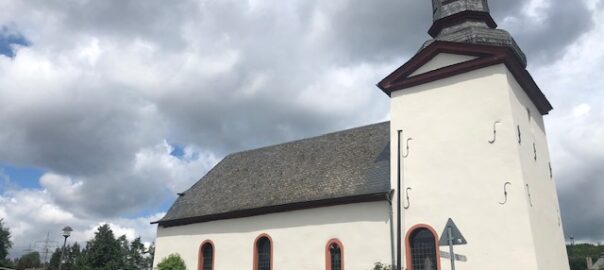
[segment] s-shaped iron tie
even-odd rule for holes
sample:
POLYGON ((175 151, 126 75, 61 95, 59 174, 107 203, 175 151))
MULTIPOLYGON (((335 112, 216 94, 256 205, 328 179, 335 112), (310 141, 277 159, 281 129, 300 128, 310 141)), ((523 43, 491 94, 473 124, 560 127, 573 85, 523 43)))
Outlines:
POLYGON ((507 187, 513 185, 510 182, 506 182, 504 185, 504 200, 503 202, 499 202, 500 205, 505 205, 507 203, 508 199, 508 194, 507 187))

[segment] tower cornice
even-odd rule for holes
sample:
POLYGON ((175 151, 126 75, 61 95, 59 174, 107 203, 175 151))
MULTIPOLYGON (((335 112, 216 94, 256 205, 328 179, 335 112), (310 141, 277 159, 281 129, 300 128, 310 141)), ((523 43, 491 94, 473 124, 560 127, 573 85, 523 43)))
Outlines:
POLYGON ((518 59, 515 52, 511 48, 496 46, 477 44, 472 44, 443 41, 433 41, 407 62, 381 81, 377 85, 383 92, 390 96, 396 91, 400 91, 408 88, 435 81, 483 68, 499 64, 505 64, 512 74, 542 115, 548 114, 553 108, 551 104, 541 90, 525 67, 518 59), (418 75, 411 75, 417 70, 440 53, 445 53, 477 57, 475 59, 459 63, 423 73, 418 75))

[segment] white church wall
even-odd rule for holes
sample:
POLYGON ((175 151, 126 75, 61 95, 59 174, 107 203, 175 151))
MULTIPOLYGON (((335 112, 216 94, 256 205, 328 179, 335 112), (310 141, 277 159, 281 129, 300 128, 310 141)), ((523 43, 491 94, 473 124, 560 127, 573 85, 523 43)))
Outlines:
POLYGON ((199 247, 206 240, 210 240, 214 243, 215 253, 215 270, 252 269, 254 241, 260 234, 267 234, 272 238, 274 269, 302 270, 315 269, 325 269, 325 251, 328 241, 335 238, 342 242, 346 270, 369 270, 376 261, 390 263, 391 257, 390 225, 389 221, 390 206, 385 200, 384 202, 361 203, 271 214, 165 228, 159 227, 157 234, 155 260, 154 265, 172 253, 178 253, 183 257, 188 269, 197 269, 199 247))
POLYGON ((412 73, 410 76, 414 76, 429 72, 440 68, 476 59, 476 56, 459 55, 455 54, 443 53, 438 55, 429 61, 421 67, 412 73))
MULTIPOLYGON (((483 269, 568 269, 567 264, 543 268, 539 268, 536 248, 552 242, 534 243, 543 239, 534 236, 534 219, 530 218, 530 207, 525 189, 523 167, 524 160, 520 159, 516 131, 516 121, 511 102, 512 89, 507 68, 502 64, 477 70, 392 93, 391 101, 392 164, 396 164, 396 133, 399 129, 404 131, 403 144, 411 136, 409 155, 404 161, 404 184, 402 191, 410 186, 410 208, 404 211, 404 232, 416 224, 427 224, 434 228, 440 237, 448 218, 454 220, 468 241, 468 245, 456 246, 456 253, 467 256, 467 262, 457 262, 459 269, 476 270, 483 269), (496 126, 497 131, 496 140, 492 145, 489 141, 493 139, 493 128, 495 121, 500 122, 496 126), (505 204, 504 187, 505 182, 511 182, 505 204)), ((396 187, 396 166, 392 165, 392 186, 396 187)), ((449 260, 442 258, 441 269, 450 270, 449 260)), ((439 250, 448 251, 446 246, 439 250)))
POLYGON ((550 173, 550 160, 545 129, 542 115, 538 112, 536 107, 530 100, 528 96, 517 83, 512 74, 508 72, 507 76, 511 86, 512 94, 510 98, 515 120, 520 127, 523 141, 520 145, 519 150, 525 183, 528 187, 526 192, 530 192, 530 212, 532 231, 535 242, 539 269, 569 269, 568 257, 565 246, 565 240, 563 232, 555 181, 550 173))

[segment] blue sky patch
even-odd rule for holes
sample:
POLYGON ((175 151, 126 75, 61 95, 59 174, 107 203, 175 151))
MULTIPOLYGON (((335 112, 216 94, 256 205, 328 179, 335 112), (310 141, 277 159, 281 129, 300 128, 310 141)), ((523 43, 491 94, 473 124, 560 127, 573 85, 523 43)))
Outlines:
POLYGON ((41 188, 39 181, 40 177, 44 174, 45 171, 40 169, 34 168, 26 168, 16 167, 8 165, 0 164, 0 172, 10 177, 12 184, 14 184, 20 188, 37 189, 41 188))
POLYGON ((30 42, 21 34, 3 25, 0 29, 0 54, 11 58, 15 58, 16 53, 12 46, 13 45, 29 46, 30 42))
POLYGON ((184 157, 185 154, 184 149, 183 147, 176 145, 171 145, 173 148, 172 152, 169 154, 175 157, 180 158, 184 157))

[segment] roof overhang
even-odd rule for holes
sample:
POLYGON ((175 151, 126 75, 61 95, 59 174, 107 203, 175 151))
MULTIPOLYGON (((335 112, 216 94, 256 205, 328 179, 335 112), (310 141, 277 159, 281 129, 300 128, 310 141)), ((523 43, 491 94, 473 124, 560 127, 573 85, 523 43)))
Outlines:
POLYGON ((419 52, 406 63, 400 67, 377 84, 377 86, 390 97, 393 92, 416 86, 483 68, 499 64, 505 64, 512 74, 542 115, 548 114, 553 108, 530 74, 523 66, 515 55, 512 49, 506 47, 439 41, 435 41, 419 52), (477 57, 476 59, 448 66, 414 76, 409 76, 414 72, 440 53, 446 53, 473 56, 477 57))
POLYGON ((303 202, 272 206, 228 212, 202 216, 192 217, 170 220, 161 220, 150 223, 152 224, 157 224, 162 227, 172 227, 213 221, 239 218, 292 211, 341 205, 357 203, 384 201, 390 200, 391 190, 387 192, 384 192, 338 198, 334 198, 319 200, 303 202))

